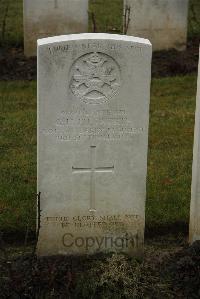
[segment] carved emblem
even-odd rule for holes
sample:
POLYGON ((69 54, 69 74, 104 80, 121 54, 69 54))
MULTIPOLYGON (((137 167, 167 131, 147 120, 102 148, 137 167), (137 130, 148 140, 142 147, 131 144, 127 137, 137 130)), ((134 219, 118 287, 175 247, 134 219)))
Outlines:
POLYGON ((100 104, 108 101, 112 96, 116 94, 120 86, 120 70, 118 65, 113 58, 103 53, 97 52, 93 52, 82 56, 78 58, 72 66, 71 73, 70 88, 73 94, 78 98, 88 104, 100 104))

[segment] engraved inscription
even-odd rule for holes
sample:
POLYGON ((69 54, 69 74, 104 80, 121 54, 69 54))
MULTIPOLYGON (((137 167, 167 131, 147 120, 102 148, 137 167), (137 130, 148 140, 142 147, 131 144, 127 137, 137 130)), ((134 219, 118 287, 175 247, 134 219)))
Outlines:
POLYGON ((71 70, 70 79, 70 88, 73 94, 78 98, 84 102, 88 104, 100 104, 106 102, 115 95, 118 90, 120 86, 120 69, 118 65, 114 59, 106 54, 99 52, 92 52, 78 58, 73 65, 71 70))
POLYGON ((90 140, 109 140, 111 141, 124 139, 125 140, 132 140, 138 135, 143 134, 146 128, 140 127, 134 127, 134 125, 129 119, 128 115, 125 110, 121 109, 117 110, 98 110, 91 112, 87 111, 86 109, 82 110, 75 109, 73 110, 65 111, 61 111, 52 127, 50 128, 45 128, 41 130, 41 133, 47 136, 55 136, 56 139, 60 141, 79 141, 87 139, 90 140))
POLYGON ((83 44, 77 43, 70 43, 72 44, 67 43, 63 45, 59 45, 47 47, 51 56, 55 57, 57 56, 61 57, 62 55, 66 56, 69 52, 71 52, 75 49, 85 50, 97 52, 99 51, 112 50, 114 51, 119 50, 124 50, 128 49, 135 50, 131 52, 133 56, 138 55, 143 55, 144 53, 141 45, 137 44, 138 45, 134 44, 129 45, 129 44, 124 45, 123 43, 121 44, 112 43, 108 42, 107 44, 104 44, 96 42, 90 42, 86 43, 81 43, 83 44))
POLYGON ((140 228, 138 227, 144 226, 144 219, 143 219, 138 215, 127 214, 123 215, 97 215, 93 213, 94 214, 86 215, 66 216, 51 216, 45 217, 44 222, 45 226, 50 224, 55 225, 60 225, 63 229, 65 228, 69 228, 71 227, 75 229, 79 229, 83 228, 94 229, 94 228, 103 230, 108 229, 126 229, 131 228, 136 230, 140 228))
POLYGON ((112 173, 114 169, 114 166, 106 167, 97 167, 95 166, 96 162, 96 146, 91 146, 90 149, 90 167, 86 168, 80 168, 72 167, 72 169, 73 173, 77 173, 79 174, 86 173, 90 173, 90 207, 89 211, 91 212, 95 212, 96 211, 95 204, 95 173, 99 172, 103 173, 107 172, 111 172, 112 173))

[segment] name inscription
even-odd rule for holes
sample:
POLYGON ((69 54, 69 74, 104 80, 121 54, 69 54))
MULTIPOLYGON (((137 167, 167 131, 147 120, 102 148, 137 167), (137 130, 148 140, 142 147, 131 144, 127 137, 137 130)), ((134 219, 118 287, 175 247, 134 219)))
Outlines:
POLYGON ((77 110, 73 111, 62 111, 59 117, 55 121, 54 125, 50 128, 45 128, 41 129, 41 134, 48 136, 54 136, 57 140, 62 141, 80 141, 83 139, 87 139, 91 140, 96 139, 117 140, 121 139, 130 140, 134 138, 134 136, 143 133, 145 129, 142 127, 134 127, 132 122, 128 120, 128 116, 125 110, 101 110, 95 111, 91 113, 85 110, 77 110))

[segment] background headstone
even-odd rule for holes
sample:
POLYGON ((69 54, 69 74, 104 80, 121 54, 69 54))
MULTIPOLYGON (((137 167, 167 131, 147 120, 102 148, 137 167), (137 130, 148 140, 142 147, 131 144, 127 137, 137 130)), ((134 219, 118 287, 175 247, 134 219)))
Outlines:
POLYGON ((140 37, 147 38, 151 41, 153 50, 163 50, 167 49, 174 48, 178 50, 184 50, 186 45, 187 37, 187 30, 188 8, 188 0, 124 0, 124 9, 127 5, 131 8, 130 13, 130 22, 128 28, 127 34, 140 37))
POLYGON ((38 192, 41 192, 41 226, 38 247, 38 255, 65 254, 87 254, 108 251, 118 251, 133 254, 141 253, 144 232, 148 135, 151 64, 152 47, 148 40, 125 36, 105 34, 80 34, 38 40, 38 192))
POLYGON ((24 50, 26 56, 35 56, 37 51, 37 39, 41 38, 46 37, 65 34, 76 33, 88 32, 88 0, 24 0, 24 50))
MULTIPOLYGON (((197 91, 196 105, 195 122, 194 143, 193 152, 193 157, 192 178, 191 201, 190 212, 190 234, 189 238, 191 243, 195 241, 196 240, 200 240, 200 58, 199 61, 199 70, 198 74, 197 91)), ((199 58, 200 56, 200 51, 199 53, 199 58)))

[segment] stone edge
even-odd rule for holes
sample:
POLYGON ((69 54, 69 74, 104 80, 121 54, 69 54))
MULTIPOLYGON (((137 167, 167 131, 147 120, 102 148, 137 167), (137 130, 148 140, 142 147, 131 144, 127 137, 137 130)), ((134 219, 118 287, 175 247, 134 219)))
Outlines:
POLYGON ((73 41, 86 40, 108 40, 123 41, 136 43, 148 46, 152 46, 151 42, 147 39, 136 37, 124 35, 115 34, 101 33, 83 33, 79 34, 75 34, 63 35, 45 38, 39 39, 38 38, 37 43, 38 47, 45 45, 48 45, 56 43, 73 41))

